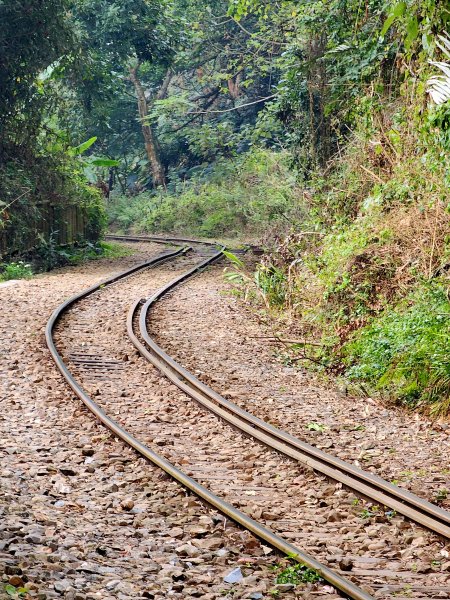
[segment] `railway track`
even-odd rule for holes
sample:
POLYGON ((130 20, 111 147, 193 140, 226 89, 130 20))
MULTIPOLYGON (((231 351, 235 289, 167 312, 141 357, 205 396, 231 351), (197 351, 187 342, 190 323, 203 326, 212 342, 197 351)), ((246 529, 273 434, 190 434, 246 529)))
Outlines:
MULTIPOLYGON (((172 260, 189 262, 186 246, 165 252, 149 261, 74 296, 59 307, 49 320, 46 331, 47 343, 58 367, 76 394, 101 421, 128 444, 208 502, 273 546, 315 570, 327 581, 350 598, 368 600, 372 595, 357 585, 367 585, 381 597, 401 596, 402 586, 408 589, 408 597, 450 598, 450 575, 407 573, 400 560, 394 561, 396 569, 382 569, 383 561, 375 561, 375 568, 364 569, 364 562, 354 558, 358 568, 350 575, 330 569, 328 560, 322 560, 320 540, 343 535, 352 538, 352 527, 344 534, 339 520, 323 524, 315 535, 296 500, 303 485, 316 485, 317 473, 321 474, 320 488, 330 488, 329 479, 345 487, 386 506, 444 537, 450 537, 450 515, 438 507, 376 477, 317 449, 255 417, 213 391, 169 357, 152 339, 147 330, 149 312, 153 304, 179 284, 221 257, 221 252, 208 243, 202 252, 196 252, 196 260, 162 285, 145 302, 141 301, 143 281, 152 282, 149 270, 172 260), (127 328, 129 337, 142 356, 166 376, 178 388, 201 406, 192 414, 192 403, 181 402, 176 410, 189 416, 188 424, 174 425, 172 419, 160 421, 161 410, 171 414, 174 408, 160 399, 148 402, 145 414, 139 415, 139 420, 159 422, 159 437, 146 444, 142 426, 130 417, 131 427, 124 427, 110 415, 132 411, 129 401, 117 403, 118 382, 111 379, 132 376, 131 370, 135 365, 108 357, 108 336, 98 345, 89 314, 100 310, 106 293, 108 302, 114 307, 117 287, 129 286, 123 293, 121 312, 134 295, 137 299, 128 311, 127 328), (272 478, 249 476, 248 470, 281 460, 282 487, 272 478), (192 443, 194 423, 209 432, 198 448, 185 447, 192 443), (315 538, 317 543, 308 554, 287 539, 302 540, 302 546, 308 546, 307 537, 315 538), (70 344, 65 341, 64 328, 77 333, 81 344, 74 348, 73 334, 70 344), (237 466, 232 456, 238 447, 245 450, 247 457, 237 466), (286 527, 292 528, 297 523, 302 530, 293 536, 282 535, 286 527), (212 432, 225 438, 221 443, 214 440, 214 453, 209 453, 212 432), (258 502, 248 505, 242 499, 256 497, 258 502), (90 308, 81 310, 85 303, 90 303, 90 308), (321 559, 312 558, 313 552, 321 559), (261 510, 259 504, 267 507, 261 510)), ((125 241, 146 241, 182 244, 197 242, 173 238, 121 237, 125 241)), ((135 383, 144 395, 148 386, 140 380, 135 383)))

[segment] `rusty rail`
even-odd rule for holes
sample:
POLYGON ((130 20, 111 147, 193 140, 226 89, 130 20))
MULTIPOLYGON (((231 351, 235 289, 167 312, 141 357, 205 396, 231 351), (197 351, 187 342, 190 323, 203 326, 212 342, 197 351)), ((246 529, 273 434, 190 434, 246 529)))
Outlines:
POLYGON ((446 538, 450 538, 450 513, 436 505, 371 473, 357 467, 317 448, 258 418, 226 399, 199 380, 161 349, 150 336, 147 327, 148 314, 151 307, 168 292, 206 266, 221 256, 221 250, 216 255, 171 281, 148 299, 142 307, 139 319, 140 334, 148 348, 136 343, 137 338, 133 334, 130 320, 128 324, 128 332, 133 342, 144 357, 160 369, 177 386, 206 408, 238 428, 272 448, 295 460, 303 463, 382 505, 390 508, 446 538))
MULTIPOLYGON (((182 282, 188 279, 221 257, 223 247, 201 263, 168 283, 142 305, 139 320, 139 328, 144 345, 133 331, 134 319, 143 301, 138 299, 130 309, 127 320, 127 327, 131 340, 141 354, 169 378, 174 383, 198 402, 234 426, 281 453, 306 464, 362 494, 390 507, 446 537, 450 537, 450 514, 438 507, 377 477, 320 450, 266 423, 224 398, 201 382, 164 352, 150 337, 147 330, 148 311, 154 303, 182 282)), ((373 600, 371 596, 350 581, 322 564, 208 490, 126 431, 99 406, 73 377, 56 348, 53 337, 54 328, 61 317, 72 305, 104 287, 125 279, 140 270, 154 266, 187 252, 189 248, 184 247, 165 253, 103 281, 74 296, 59 306, 53 313, 46 326, 46 341, 56 365, 74 392, 99 420, 125 442, 150 461, 164 470, 178 481, 216 508, 272 546, 318 572, 323 578, 353 600, 373 600)), ((202 243, 195 240, 146 236, 120 236, 125 241, 151 241, 161 243, 202 243)), ((206 246, 215 246, 213 242, 206 242, 206 246)), ((107 236, 116 240, 119 236, 107 236)))
MULTIPOLYGON (((68 311, 71 306, 103 288, 122 280, 146 268, 158 265, 187 251, 190 248, 182 248, 175 251, 163 254, 107 279, 73 296, 61 304, 52 314, 45 328, 46 343, 59 370, 73 391, 99 421, 107 427, 118 437, 144 457, 162 469, 183 485, 192 491, 211 505, 245 528, 252 532, 262 540, 317 572, 320 576, 341 591, 348 597, 354 600, 375 600, 369 594, 351 582, 291 544, 210 491, 141 442, 107 414, 87 393, 72 375, 56 347, 54 339, 54 329, 64 313, 68 311)), ((212 262, 220 257, 221 251, 184 275, 183 280, 204 267, 206 262, 212 262)), ((137 301, 133 309, 134 313, 141 301, 137 301)))

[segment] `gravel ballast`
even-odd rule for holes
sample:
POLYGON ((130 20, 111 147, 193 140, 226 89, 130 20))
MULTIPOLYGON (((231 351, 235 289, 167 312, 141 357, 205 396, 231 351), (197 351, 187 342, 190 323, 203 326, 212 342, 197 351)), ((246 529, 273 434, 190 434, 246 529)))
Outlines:
MULTIPOLYGON (((132 244, 137 255, 112 262, 105 260, 37 277, 0 290, 3 305, 10 309, 2 327, 2 410, 0 424, 3 439, 0 506, 0 566, 4 562, 3 584, 25 584, 33 598, 254 598, 270 597, 329 598, 338 597, 330 586, 276 586, 274 570, 281 557, 199 501, 118 441, 92 418, 60 377, 46 349, 43 330, 51 311, 73 293, 162 251, 157 244, 132 244)), ((450 598, 448 545, 398 516, 361 518, 367 504, 358 504, 340 486, 299 467, 228 428, 184 396, 139 357, 126 336, 125 318, 132 301, 147 295, 195 263, 195 257, 185 257, 129 279, 126 285, 103 290, 76 306, 57 328, 57 341, 74 373, 100 405, 161 453, 255 518, 260 518, 345 574, 365 580, 376 597, 450 598), (82 367, 76 358, 83 354, 106 357, 112 369, 106 374, 82 367), (277 499, 290 489, 282 512, 277 499), (220 450, 222 436, 231 443, 227 452, 220 450), (389 592, 382 586, 389 580, 389 592)), ((449 443, 447 433, 418 418, 407 430, 407 416, 373 404, 374 409, 324 389, 303 372, 285 368, 275 361, 270 348, 258 337, 262 329, 231 296, 226 296, 221 267, 215 267, 172 293, 151 312, 151 329, 166 350, 211 386, 269 421, 348 460, 356 460, 382 475, 397 476, 401 467, 408 473, 419 455, 405 435, 417 435, 422 467, 434 473, 420 494, 431 497, 446 484, 444 458, 437 460, 437 448, 449 443), (305 429, 312 420, 326 425, 321 434, 305 429), (376 451, 393 441, 397 453, 376 451), (364 451, 370 460, 354 457, 364 451)), ((415 471, 405 484, 417 492, 415 471)))

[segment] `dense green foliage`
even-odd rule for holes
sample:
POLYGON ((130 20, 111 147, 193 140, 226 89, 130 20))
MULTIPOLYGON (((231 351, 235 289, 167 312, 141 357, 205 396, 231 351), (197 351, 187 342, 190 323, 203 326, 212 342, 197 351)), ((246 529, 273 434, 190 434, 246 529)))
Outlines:
POLYGON ((442 398, 441 392, 446 392, 450 383, 450 368, 448 358, 450 354, 450 305, 446 288, 441 284, 424 284, 416 289, 393 309, 391 307, 359 332, 357 336, 345 348, 346 358, 344 362, 351 365, 346 374, 352 380, 365 380, 376 385, 380 389, 387 389, 395 396, 415 406, 419 401, 431 401, 433 412, 445 414, 450 408, 448 398, 442 398))
POLYGON ((276 61, 281 74, 277 97, 258 118, 282 121, 287 142, 303 180, 303 223, 286 230, 283 242, 272 243, 270 252, 252 278, 242 276, 242 282, 253 288, 275 314, 280 328, 285 315, 286 326, 318 344, 293 346, 291 358, 345 377, 367 393, 380 393, 417 407, 429 404, 436 415, 448 413, 450 393, 448 333, 450 306, 448 295, 449 233, 449 104, 427 105, 426 82, 432 72, 428 60, 443 59, 437 36, 446 29, 450 14, 442 2, 367 2, 312 2, 278 3, 243 0, 233 4, 236 16, 253 15, 260 24, 259 37, 268 31, 277 36, 282 28, 284 51, 276 61))
POLYGON ((164 232, 175 232, 207 237, 238 237, 245 231, 247 236, 260 235, 281 222, 290 222, 301 217, 295 210, 298 191, 294 174, 289 170, 288 157, 262 150, 256 150, 235 160, 225 159, 218 160, 210 172, 199 174, 169 193, 157 195, 143 193, 131 198, 120 197, 112 201, 110 211, 112 226, 126 233, 131 228, 137 231, 164 232))
POLYGON ((65 56, 72 46, 71 31, 66 20, 66 0, 52 0, 44 2, 37 0, 27 2, 27 10, 19 3, 6 0, 0 4, 0 17, 2 25, 0 33, 0 50, 2 59, 0 63, 0 79, 2 86, 0 97, 0 107, 1 121, 0 130, 1 156, 12 146, 22 144, 24 139, 31 143, 37 136, 43 115, 42 107, 48 99, 42 96, 41 82, 38 77, 48 66, 65 56))
POLYGON ((81 235, 91 239, 99 238, 104 225, 104 208, 97 191, 88 185, 79 160, 71 150, 69 134, 59 127, 58 121, 61 99, 58 86, 63 74, 69 70, 77 49, 75 31, 69 17, 69 6, 66 0, 35 1, 27 4, 27 11, 17 2, 6 0, 0 4, 0 19, 2 23, 0 39, 0 234, 6 242, 6 253, 22 252, 38 245, 40 239, 47 241, 49 233, 55 235, 65 224, 65 212, 69 209, 77 210, 78 220, 88 223, 81 235))
POLYGON ((296 585, 321 581, 320 575, 312 569, 308 568, 304 565, 299 563, 283 568, 281 572, 277 573, 276 582, 278 584, 291 584, 296 585))
POLYGON ((2 266, 0 266, 0 281, 7 281, 21 279, 29 279, 33 274, 30 263, 29 265, 23 261, 18 261, 5 264, 2 266))

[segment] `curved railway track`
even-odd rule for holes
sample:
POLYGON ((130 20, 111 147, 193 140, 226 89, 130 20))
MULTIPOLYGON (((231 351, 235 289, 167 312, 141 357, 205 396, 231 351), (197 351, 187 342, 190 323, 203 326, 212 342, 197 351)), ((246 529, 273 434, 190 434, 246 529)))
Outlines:
MULTIPOLYGON (((151 306, 176 286, 221 257, 222 250, 214 250, 214 243, 205 243, 206 256, 187 270, 183 270, 144 302, 138 297, 128 312, 127 329, 129 337, 142 356, 166 376, 174 384, 210 413, 210 424, 218 417, 258 445, 263 445, 286 460, 286 469, 292 470, 294 460, 302 469, 303 465, 382 505, 386 506, 442 536, 450 538, 450 514, 438 507, 373 475, 317 449, 259 419, 216 393, 178 364, 157 345, 148 333, 147 326, 151 306)), ((180 452, 173 452, 172 461, 143 442, 141 438, 119 424, 109 413, 108 406, 95 401, 78 379, 90 381, 86 373, 97 367, 108 369, 114 362, 81 353, 68 353, 66 347, 61 353, 55 344, 54 329, 81 301, 93 296, 101 298, 104 288, 114 291, 114 286, 128 281, 131 275, 139 276, 148 275, 148 270, 178 257, 185 256, 189 248, 180 244, 199 242, 177 238, 110 236, 125 241, 149 241, 166 244, 170 242, 179 246, 176 250, 165 252, 147 262, 132 268, 70 298, 55 311, 47 324, 46 333, 47 344, 59 369, 75 393, 102 423, 137 451, 215 507, 268 543, 320 573, 323 578, 350 598, 367 600, 373 597, 342 574, 338 573, 285 539, 270 527, 253 518, 215 493, 211 485, 202 485, 197 479, 208 481, 198 464, 189 464, 189 468, 181 469, 184 460, 179 460, 180 452), (84 366, 84 372, 76 377, 71 373, 84 366), (196 470, 199 476, 196 480, 187 473, 195 474, 196 470)), ((445 581, 445 586, 429 586, 429 593, 441 598, 450 597, 450 575, 445 581)), ((371 587, 392 590, 396 587, 377 582, 371 587)), ((422 580, 417 582, 417 589, 427 589, 422 580)), ((219 475, 217 488, 224 484, 219 475)), ((81 327, 92 327, 92 323, 87 322, 81 327)), ((363 578, 361 584, 374 582, 363 578)), ((61 336, 57 346, 65 344, 61 336)), ((141 291, 141 287, 135 283, 134 287, 141 291)), ((159 407, 155 406, 151 409, 157 412, 159 407)))

